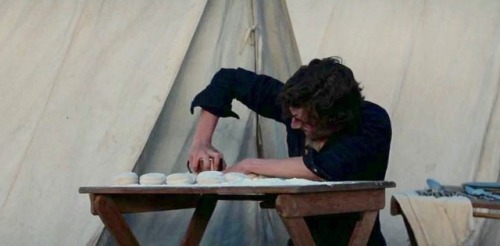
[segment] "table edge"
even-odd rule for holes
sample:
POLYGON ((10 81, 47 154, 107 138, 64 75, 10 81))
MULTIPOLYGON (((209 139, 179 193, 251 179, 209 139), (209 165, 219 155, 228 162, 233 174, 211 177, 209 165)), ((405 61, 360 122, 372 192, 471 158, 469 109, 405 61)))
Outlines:
POLYGON ((166 185, 162 186, 87 186, 79 187, 79 193, 86 194, 233 194, 237 195, 242 193, 260 195, 260 194, 307 193, 311 193, 335 191, 343 191, 366 190, 392 188, 396 187, 396 183, 392 181, 358 181, 354 182, 337 182, 333 184, 305 185, 273 186, 170 186, 166 185))

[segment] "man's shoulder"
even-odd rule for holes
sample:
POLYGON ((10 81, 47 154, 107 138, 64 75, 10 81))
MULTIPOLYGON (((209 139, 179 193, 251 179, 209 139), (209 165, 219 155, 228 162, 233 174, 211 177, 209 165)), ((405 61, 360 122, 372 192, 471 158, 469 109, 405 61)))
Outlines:
POLYGON ((367 122, 376 122, 377 124, 386 125, 390 128, 390 118, 388 112, 381 106, 377 104, 370 101, 369 101, 364 100, 362 104, 361 111, 361 120, 362 124, 367 122))
POLYGON ((218 73, 226 74, 227 73, 233 73, 245 75, 249 75, 253 76, 258 75, 258 74, 245 68, 239 67, 223 67, 218 70, 218 73))
POLYGON ((371 114, 377 114, 379 115, 388 117, 389 116, 386 110, 381 106, 375 103, 370 101, 364 100, 362 103, 361 108, 362 114, 370 113, 371 114))

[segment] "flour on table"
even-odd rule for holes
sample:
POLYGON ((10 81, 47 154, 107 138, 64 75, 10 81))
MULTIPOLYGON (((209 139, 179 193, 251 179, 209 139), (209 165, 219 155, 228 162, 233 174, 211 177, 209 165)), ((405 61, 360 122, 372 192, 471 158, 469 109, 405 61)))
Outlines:
POLYGON ((217 171, 205 171, 197 174, 191 173, 174 173, 167 176, 162 173, 148 173, 144 174, 139 177, 133 172, 122 173, 113 177, 113 186, 132 186, 136 185, 141 186, 221 186, 247 186, 251 187, 260 186, 293 186, 316 185, 329 185, 336 182, 323 182, 297 178, 286 179, 252 174, 246 174, 234 172, 224 174, 223 172, 217 171))
POLYGON ((231 173, 227 173, 223 175, 225 182, 234 183, 239 182, 245 179, 250 179, 250 176, 247 175, 243 173, 235 172, 229 172, 231 173))

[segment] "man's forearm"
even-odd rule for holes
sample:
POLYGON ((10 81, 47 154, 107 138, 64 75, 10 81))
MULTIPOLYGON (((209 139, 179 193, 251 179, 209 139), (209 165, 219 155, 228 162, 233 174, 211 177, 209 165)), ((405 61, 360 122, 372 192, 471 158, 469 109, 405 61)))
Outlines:
POLYGON ((294 158, 276 159, 248 159, 244 161, 246 163, 243 163, 245 172, 248 172, 266 176, 280 177, 285 178, 303 178, 313 180, 320 180, 322 179, 308 169, 303 162, 302 157, 292 157, 294 158))
POLYGON ((218 116, 214 115, 209 112, 202 109, 196 130, 193 139, 193 144, 210 144, 212 139, 213 134, 219 118, 218 116))

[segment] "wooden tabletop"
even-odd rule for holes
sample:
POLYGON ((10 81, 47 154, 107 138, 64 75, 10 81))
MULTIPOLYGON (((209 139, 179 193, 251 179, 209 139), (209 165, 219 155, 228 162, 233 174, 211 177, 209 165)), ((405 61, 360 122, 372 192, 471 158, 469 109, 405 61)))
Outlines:
POLYGON ((274 194, 287 194, 310 193, 338 191, 361 190, 366 190, 390 188, 397 186, 391 181, 344 181, 342 182, 324 182, 324 184, 312 185, 290 185, 268 186, 229 186, 225 185, 217 186, 200 186, 196 185, 188 186, 171 186, 167 185, 149 186, 142 185, 122 186, 104 186, 82 187, 78 188, 80 193, 91 194, 208 194, 231 195, 251 195, 274 194))

